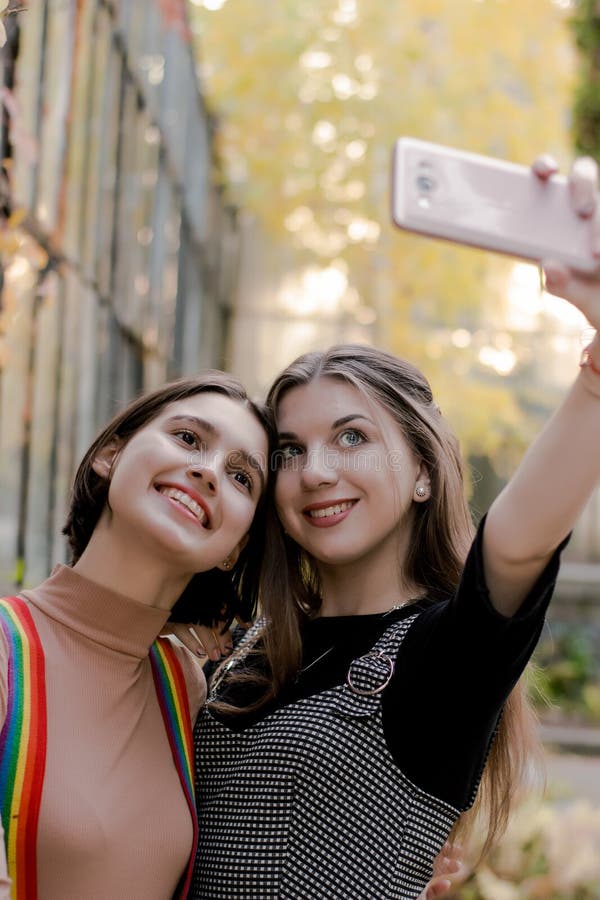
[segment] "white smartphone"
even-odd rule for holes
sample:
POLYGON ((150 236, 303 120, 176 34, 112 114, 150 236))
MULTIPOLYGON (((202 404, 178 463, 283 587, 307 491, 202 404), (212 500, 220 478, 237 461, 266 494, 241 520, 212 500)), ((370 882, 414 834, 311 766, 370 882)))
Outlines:
POLYGON ((408 137, 402 137, 395 143, 392 178, 392 219, 398 227, 414 232, 483 248, 536 262, 544 258, 551 258, 584 272, 596 270, 600 264, 591 251, 590 221, 577 216, 569 202, 567 178, 555 174, 543 183, 528 167, 408 137))

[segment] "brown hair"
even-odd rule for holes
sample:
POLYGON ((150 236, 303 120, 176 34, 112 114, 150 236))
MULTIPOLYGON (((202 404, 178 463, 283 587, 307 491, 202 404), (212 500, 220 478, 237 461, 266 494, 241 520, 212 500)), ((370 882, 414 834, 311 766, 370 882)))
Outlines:
MULTIPOLYGON (((68 516, 63 532, 67 536, 74 564, 85 549, 108 501, 110 479, 103 478, 94 471, 93 464, 99 453, 116 439, 123 445, 157 416, 170 404, 201 393, 218 393, 238 402, 253 414, 267 435, 270 455, 274 446, 275 432, 272 415, 268 409, 250 400, 242 384, 234 377, 218 370, 209 370, 195 378, 178 380, 167 384, 134 400, 109 423, 96 438, 81 461, 74 480, 68 516)), ((259 571, 264 557, 266 498, 264 492, 259 501, 246 544, 232 573, 222 572, 216 568, 194 576, 171 611, 171 621, 197 621, 211 626, 216 619, 230 621, 235 614, 247 621, 255 614, 258 598, 259 571)))
MULTIPOLYGON (((415 366, 383 351, 362 345, 337 345, 326 351, 305 354, 288 366, 273 383, 266 402, 275 415, 285 392, 324 376, 339 379, 354 386, 394 417, 413 453, 426 465, 431 485, 430 499, 425 503, 415 504, 412 534, 408 554, 403 563, 403 573, 408 582, 420 586, 428 596, 440 601, 456 590, 473 537, 474 529, 465 495, 463 469, 457 440, 434 401, 429 383, 415 366)), ((505 829, 511 807, 519 786, 525 782, 531 754, 539 756, 534 717, 522 687, 517 683, 505 705, 498 731, 492 745, 476 802, 471 810, 461 818, 455 831, 466 831, 475 816, 481 819, 487 835, 482 856, 505 829)), ((288 560, 290 583, 286 593, 273 596, 267 589, 262 596, 262 605, 268 624, 264 632, 265 649, 273 675, 273 694, 277 692, 294 677, 300 664, 302 620, 317 611, 320 604, 318 577, 310 559, 280 528, 279 536, 288 560)))

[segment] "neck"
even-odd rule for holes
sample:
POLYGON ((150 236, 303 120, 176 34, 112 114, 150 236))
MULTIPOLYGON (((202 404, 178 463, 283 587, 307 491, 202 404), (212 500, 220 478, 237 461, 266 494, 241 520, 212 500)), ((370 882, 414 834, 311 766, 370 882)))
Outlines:
POLYGON ((143 604, 163 610, 170 610, 174 605, 189 581, 192 573, 184 576, 179 572, 170 571, 163 561, 135 549, 129 542, 125 548, 124 542, 115 542, 96 529, 85 550, 73 568, 81 575, 101 586, 114 591, 143 604))
POLYGON ((331 567, 324 565, 319 566, 322 594, 321 616, 334 616, 365 615, 385 612, 395 606, 400 606, 414 599, 422 593, 416 586, 405 582, 398 570, 396 578, 390 578, 390 569, 381 567, 372 571, 360 561, 342 566, 338 565, 331 567))

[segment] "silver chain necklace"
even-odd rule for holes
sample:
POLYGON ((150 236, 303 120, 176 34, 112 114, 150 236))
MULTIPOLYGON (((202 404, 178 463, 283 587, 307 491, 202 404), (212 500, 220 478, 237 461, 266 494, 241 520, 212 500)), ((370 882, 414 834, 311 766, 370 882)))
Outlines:
POLYGON ((298 677, 302 674, 306 672, 332 652, 335 646, 331 646, 326 650, 319 656, 314 660, 306 666, 302 668, 298 671, 298 677))

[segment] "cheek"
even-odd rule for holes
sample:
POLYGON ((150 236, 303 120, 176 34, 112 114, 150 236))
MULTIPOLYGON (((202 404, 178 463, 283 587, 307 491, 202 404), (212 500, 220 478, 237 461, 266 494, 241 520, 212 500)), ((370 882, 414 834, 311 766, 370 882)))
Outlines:
POLYGON ((286 506, 281 493, 276 487, 274 494, 274 505, 277 516, 283 528, 287 532, 289 529, 289 521, 286 515, 286 506))
POLYGON ((258 502, 248 496, 243 494, 238 488, 230 484, 228 488, 232 491, 224 505, 225 516, 226 520, 225 524, 229 527, 231 531, 240 532, 238 538, 247 533, 254 519, 257 508, 258 502))
POLYGON ((122 482, 128 482, 140 477, 142 473, 147 473, 153 461, 153 448, 148 446, 145 442, 135 442, 133 441, 126 445, 116 458, 112 469, 111 478, 111 482, 118 480, 122 482))
POLYGON ((292 493, 292 483, 289 475, 284 472, 277 473, 274 489, 274 502, 278 516, 281 518, 285 515, 285 511, 289 506, 290 500, 292 493))
POLYGON ((291 514, 290 507, 283 502, 276 502, 275 505, 276 512, 282 527, 287 534, 294 535, 298 529, 298 517, 291 514))
POLYGON ((132 448, 126 447, 124 451, 117 457, 113 465, 110 475, 110 490, 112 491, 117 488, 120 490, 127 490, 128 485, 132 484, 141 471, 144 461, 144 454, 138 452, 136 448, 132 448))
POLYGON ((243 529, 244 533, 247 533, 251 526, 255 516, 257 508, 257 503, 253 502, 247 506, 242 516, 243 529))
POLYGON ((110 482, 108 488, 107 497, 108 505, 113 509, 117 506, 118 508, 121 497, 127 497, 128 492, 127 489, 129 482, 126 478, 120 479, 121 471, 117 465, 110 475, 110 482))

